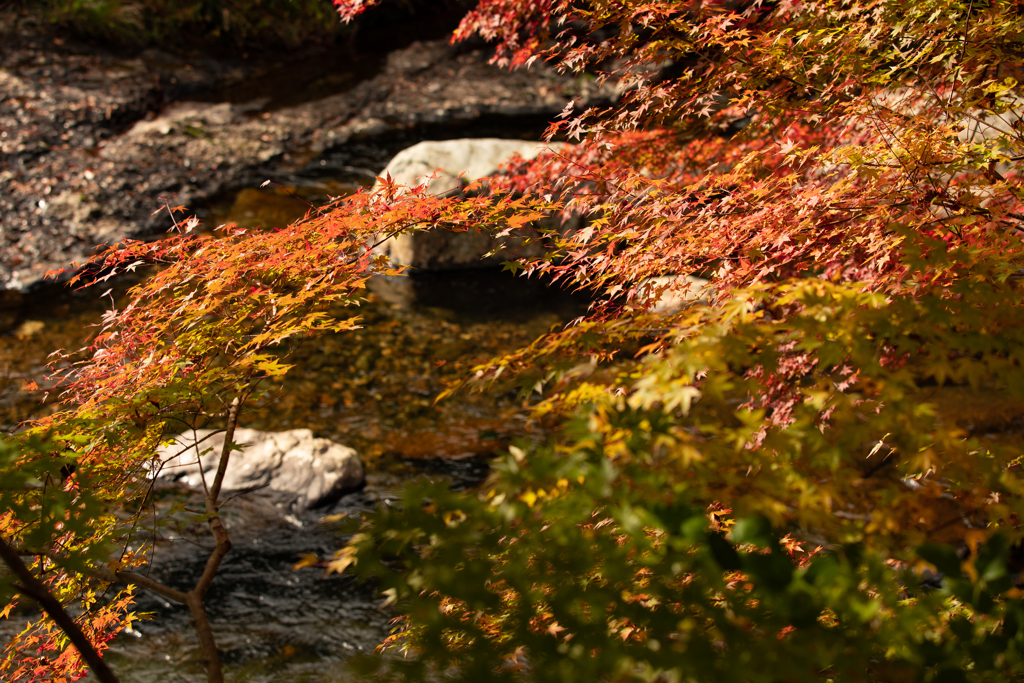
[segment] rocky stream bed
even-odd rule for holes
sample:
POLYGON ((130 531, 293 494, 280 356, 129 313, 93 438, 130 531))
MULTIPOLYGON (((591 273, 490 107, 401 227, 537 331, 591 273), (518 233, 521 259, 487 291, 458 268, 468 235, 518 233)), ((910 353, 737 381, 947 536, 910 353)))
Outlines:
MULTIPOLYGON (((489 65, 481 45, 453 47, 440 37, 416 42, 400 36, 341 54, 301 53, 270 59, 183 57, 153 50, 128 54, 55 36, 22 14, 0 15, 0 310, 0 419, 6 431, 51 409, 38 395, 21 392, 23 381, 42 377, 50 350, 80 348, 105 308, 122 303, 129 281, 118 281, 108 299, 43 281, 43 275, 126 237, 157 239, 171 223, 159 210, 166 202, 188 206, 209 226, 235 221, 244 226, 287 224, 308 208, 292 194, 314 203, 368 184, 395 153, 422 140, 490 136, 537 140, 546 122, 572 98, 593 103, 616 95, 591 81, 566 79, 538 67, 509 74, 489 65), (258 188, 268 178, 285 188, 258 188)), ((366 470, 366 486, 323 508, 294 511, 265 491, 234 499, 227 514, 234 545, 208 597, 210 614, 231 682, 343 681, 346 656, 372 650, 387 632, 390 617, 372 588, 315 568, 292 570, 300 554, 329 554, 344 541, 324 517, 363 510, 389 498, 412 476, 444 477, 457 487, 473 486, 486 475, 489 456, 512 439, 544 429, 528 423, 516 394, 462 394, 437 404, 433 398, 475 362, 515 349, 581 312, 584 302, 568 294, 492 271, 470 270, 373 281, 357 311, 334 311, 364 318, 362 330, 320 338, 300 350, 275 399, 246 408, 243 427, 277 431, 300 428, 356 449, 366 470)), ((205 681, 187 609, 141 593, 137 610, 153 614, 115 642, 110 661, 126 683, 205 681)), ((173 586, 192 584, 206 559, 202 534, 186 525, 157 543, 152 575, 173 586)), ((191 496, 186 486, 166 484, 158 494, 165 503, 191 496)))
MULTIPOLYGON (((373 283, 360 308, 335 311, 340 316, 361 315, 366 323, 360 331, 322 337, 300 349, 293 369, 274 399, 247 409, 241 425, 273 432, 301 427, 357 450, 366 470, 366 486, 327 506, 309 510, 295 509, 267 490, 236 498, 224 510, 234 546, 214 583, 207 602, 230 681, 261 683, 323 682, 347 680, 343 665, 347 654, 371 651, 387 633, 390 615, 372 586, 359 585, 349 576, 326 575, 318 568, 292 569, 302 554, 328 556, 344 542, 335 524, 321 521, 333 515, 353 514, 396 496, 405 481, 418 476, 445 479, 457 487, 474 486, 486 475, 491 455, 516 436, 538 436, 544 425, 526 424, 524 407, 515 394, 461 394, 435 405, 433 398, 446 384, 464 375, 472 363, 520 347, 551 327, 582 313, 585 300, 495 271, 465 271, 373 283)), ((33 316, 0 340, 0 360, 8 365, 8 384, 0 403, 8 427, 50 409, 38 396, 19 392, 21 378, 41 375, 49 348, 77 348, 105 306, 95 293, 64 293, 34 304, 33 316)), ((206 680, 187 608, 141 591, 137 610, 153 615, 116 640, 110 661, 125 682, 196 683, 206 680)), ((164 527, 150 571, 154 577, 176 588, 193 584, 206 560, 208 540, 204 525, 191 523, 164 527)), ((190 500, 196 489, 169 483, 159 487, 160 505, 190 500)))
POLYGON ((445 38, 415 41, 390 51, 386 39, 362 52, 286 55, 268 62, 176 56, 151 49, 137 54, 117 54, 49 35, 28 18, 15 15, 0 21, 0 218, 0 288, 7 290, 9 303, 41 282, 46 271, 85 259, 99 244, 113 244, 125 237, 152 238, 169 228, 169 218, 156 211, 166 201, 196 209, 204 220, 223 218, 203 210, 267 179, 298 187, 311 197, 369 182, 394 153, 420 140, 491 136, 537 138, 548 120, 575 97, 583 104, 610 99, 615 91, 590 79, 563 78, 540 66, 511 73, 488 64, 488 51, 482 45, 450 46, 445 38))

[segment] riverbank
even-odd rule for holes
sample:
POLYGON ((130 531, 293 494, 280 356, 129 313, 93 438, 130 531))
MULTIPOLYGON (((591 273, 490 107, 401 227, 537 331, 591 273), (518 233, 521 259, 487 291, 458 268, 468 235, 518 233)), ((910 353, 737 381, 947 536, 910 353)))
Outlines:
MULTIPOLYGON (((115 243, 127 237, 149 239, 161 235, 172 223, 159 209, 166 203, 198 210, 233 190, 272 179, 285 185, 294 176, 363 176, 380 170, 392 154, 423 139, 463 136, 476 125, 512 128, 525 119, 532 121, 532 135, 572 98, 589 104, 610 100, 615 92, 588 79, 566 79, 539 65, 512 73, 488 64, 489 52, 481 45, 450 46, 446 39, 423 41, 390 51, 387 45, 316 64, 309 55, 282 55, 275 66, 207 58, 188 60, 150 49, 131 56, 53 37, 37 26, 7 22, 0 23, 0 38, 9 45, 0 62, 0 130, 0 289, 21 293, 40 285, 47 271, 85 260, 99 245, 115 243), (245 83, 265 78, 285 79, 294 67, 294 90, 270 99, 245 83), (302 101, 305 93, 319 98, 302 101)), ((7 293, 8 305, 18 296, 7 293)))
MULTIPOLYGON (((399 35, 372 48, 339 53, 298 51, 260 62, 217 56, 188 57, 150 49, 132 54, 55 36, 40 26, 0 20, 0 38, 7 41, 0 65, 0 265, 0 411, 7 431, 50 410, 38 394, 21 391, 26 380, 44 381, 46 356, 57 348, 81 348, 106 307, 121 304, 128 281, 115 278, 110 299, 98 291, 70 292, 42 276, 126 237, 156 239, 171 225, 163 204, 188 206, 210 227, 225 221, 268 227, 292 220, 301 203, 260 183, 268 178, 313 201, 366 186, 396 152, 422 140, 482 136, 538 138, 546 123, 572 98, 595 104, 615 94, 589 80, 565 79, 539 66, 512 74, 488 65, 489 52, 477 44, 452 47, 442 37, 413 43, 399 35)), ((240 519, 233 549, 210 595, 210 614, 233 681, 339 680, 339 666, 350 652, 371 650, 386 634, 388 617, 372 587, 356 587, 350 577, 325 577, 321 568, 291 569, 301 554, 327 555, 342 544, 336 530, 320 521, 324 515, 359 512, 389 497, 410 476, 446 477, 460 487, 481 481, 493 453, 517 437, 537 436, 545 425, 527 424, 523 402, 515 393, 463 394, 435 404, 437 393, 466 375, 472 364, 520 348, 544 332, 580 314, 586 303, 508 274, 472 272, 375 282, 361 306, 333 314, 362 317, 364 328, 341 335, 324 335, 295 353, 296 369, 243 416, 244 427, 279 430, 301 427, 355 449, 366 467, 368 486, 328 508, 291 515, 254 496, 235 499, 226 514, 240 519)), ((156 617, 117 639, 112 659, 127 681, 201 681, 198 648, 185 609, 142 595, 137 608, 156 617)), ((159 541, 152 575, 170 583, 187 582, 205 560, 202 539, 175 537, 159 541)), ((170 489, 167 500, 189 492, 170 489)))

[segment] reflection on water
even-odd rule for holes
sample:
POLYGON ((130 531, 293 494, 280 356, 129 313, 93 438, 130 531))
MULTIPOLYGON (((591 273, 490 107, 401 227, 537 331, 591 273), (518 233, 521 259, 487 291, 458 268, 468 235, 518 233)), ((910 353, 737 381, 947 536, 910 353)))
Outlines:
POLYGON ((436 284, 447 282, 445 277, 387 283, 389 302, 374 291, 379 286, 373 282, 365 303, 357 310, 338 310, 338 316, 360 315, 363 329, 321 337, 299 349, 293 359, 297 366, 277 388, 271 401, 248 409, 250 425, 266 429, 305 425, 322 435, 356 447, 371 463, 380 456, 419 457, 465 457, 488 454, 501 443, 526 431, 524 407, 514 394, 464 393, 435 405, 434 399, 444 388, 466 376, 474 365, 524 346, 580 309, 579 305, 559 294, 539 298, 532 284, 506 274, 470 273, 458 274, 459 296, 451 296, 436 284), (505 316, 497 306, 496 286, 512 304, 518 297, 520 306, 511 306, 505 316), (515 294, 522 284, 533 296, 515 294), (400 298, 394 289, 412 290, 400 298))
POLYGON ((302 184, 279 186, 271 185, 259 188, 245 188, 213 204, 209 209, 212 215, 212 227, 232 222, 245 229, 277 227, 286 226, 302 218, 310 211, 336 197, 346 196, 356 191, 363 184, 353 180, 347 181, 329 179, 318 179, 302 184))
POLYGON ((9 432, 16 430, 21 422, 48 414, 52 405, 41 400, 42 394, 26 394, 20 390, 26 382, 35 381, 41 387, 47 387, 45 379, 50 354, 60 348, 72 352, 80 349, 97 330, 102 315, 114 302, 118 307, 126 305, 125 293, 138 276, 121 277, 106 296, 101 296, 107 288, 99 287, 76 291, 62 285, 50 284, 29 295, 11 295, 0 310, 0 431, 9 432))
MULTIPOLYGON (((373 281, 360 307, 331 311, 340 317, 362 316, 363 329, 319 337, 302 346, 290 359, 296 365, 263 402, 245 407, 243 425, 263 429, 311 428, 316 434, 356 447, 368 467, 368 490, 345 497, 331 512, 356 511, 390 496, 403 479, 419 474, 447 478, 464 487, 485 475, 487 458, 510 439, 542 429, 527 423, 523 405, 515 394, 462 393, 437 404, 434 398, 449 384, 463 378, 474 364, 516 349, 583 311, 583 301, 528 280, 488 270, 373 281)), ((341 664, 350 653, 372 649, 386 635, 388 614, 378 609, 380 600, 369 587, 354 585, 348 577, 326 577, 316 568, 295 572, 291 568, 300 553, 330 554, 342 541, 311 518, 292 524, 269 518, 233 533, 235 544, 210 594, 210 610, 230 681, 260 683, 326 682, 346 679, 341 664)), ((112 300, 123 307, 128 283, 122 281, 106 299, 99 296, 102 287, 75 293, 54 286, 8 308, 7 332, 0 339, 0 361, 9 377, 0 396, 0 420, 12 429, 18 422, 45 412, 50 408, 19 388, 26 379, 40 380, 48 353, 57 348, 80 349, 112 300)), ((116 641, 111 661, 126 682, 197 682, 205 679, 187 609, 144 595, 137 607, 156 616, 116 641)), ((258 192, 243 191, 216 210, 220 219, 267 226, 300 218, 308 207, 284 192, 268 189, 258 192)), ((187 543, 160 544, 153 574, 185 589, 207 557, 187 543)), ((323 183, 290 190, 306 197, 339 191, 341 187, 323 183)))
POLYGON ((243 79, 223 84, 210 92, 194 97, 195 100, 239 104, 258 102, 262 105, 255 112, 276 110, 322 99, 345 92, 360 82, 377 75, 384 60, 380 54, 354 54, 343 49, 334 49, 317 52, 301 58, 278 62, 258 68, 243 79))

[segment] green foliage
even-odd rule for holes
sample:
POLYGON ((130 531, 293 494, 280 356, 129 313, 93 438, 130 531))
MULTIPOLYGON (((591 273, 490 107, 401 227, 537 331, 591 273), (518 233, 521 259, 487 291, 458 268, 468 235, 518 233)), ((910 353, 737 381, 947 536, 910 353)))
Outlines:
POLYGON ((575 389, 588 397, 560 443, 526 452, 513 447, 480 494, 455 494, 436 486, 411 486, 401 505, 377 510, 334 563, 380 582, 408 619, 392 641, 414 658, 388 663, 390 673, 417 681, 443 670, 459 681, 513 678, 522 665, 535 680, 778 680, 818 680, 824 671, 834 680, 944 680, 954 672, 980 680, 1021 674, 1024 641, 1008 626, 1023 606, 1011 579, 1007 535, 1018 540, 1020 479, 1005 468, 1020 448, 992 449, 936 416, 917 387, 939 374, 1020 400, 1021 292, 1014 284, 964 282, 959 292, 889 298, 814 280, 756 289, 723 307, 691 309, 679 323, 679 335, 665 351, 624 367, 611 386, 575 389), (787 425, 764 431, 763 412, 742 404, 756 386, 750 368, 773 372, 792 346, 817 353, 823 366, 792 388, 800 394, 787 425), (759 305, 770 300, 781 306, 801 301, 800 313, 772 321, 759 305), (923 559, 945 574, 936 591, 914 570, 923 559), (859 368, 858 390, 841 389, 846 363, 859 368), (965 562, 949 544, 967 539, 974 550, 965 562), (1003 492, 1002 506, 977 498, 1003 492), (931 361, 937 357, 960 359, 940 368, 931 361), (902 364, 885 358, 897 348, 902 364))
POLYGON ((25 547, 40 549, 52 546, 56 539, 72 537, 78 539, 79 547, 76 555, 67 559, 71 566, 106 556, 107 549, 101 534, 97 536, 98 523, 107 510, 92 492, 92 473, 86 468, 79 469, 76 455, 72 449, 62 449, 55 443, 33 435, 22 441, 19 447, 7 442, 0 442, 0 506, 5 512, 3 519, 3 536, 9 539, 14 535, 25 547))
MULTIPOLYGON (((354 538, 362 575, 374 577, 410 617, 411 629, 395 639, 411 654, 428 652, 430 665, 457 680, 515 680, 519 671, 538 681, 615 680, 779 680, 819 680, 824 672, 834 680, 910 680, 922 675, 934 681, 952 670, 1004 677, 1021 669, 1019 629, 1004 625, 1023 607, 1019 598, 1010 598, 969 621, 964 615, 1005 592, 1005 585, 972 602, 969 596, 985 595, 983 583, 964 578, 933 591, 917 588, 918 575, 893 568, 882 556, 852 544, 797 561, 777 539, 763 517, 740 518, 729 536, 709 529, 705 511, 676 501, 671 507, 640 505, 643 495, 660 495, 623 472, 582 456, 569 460, 534 451, 530 467, 548 468, 550 476, 585 477, 567 488, 556 479, 519 474, 511 457, 498 465, 501 482, 560 490, 558 498, 539 506, 506 497, 499 503, 453 495, 436 486, 411 487, 402 501, 403 510, 379 510, 368 523, 388 533, 354 538), (615 494, 624 485, 634 489, 637 497, 615 494), (424 501, 435 514, 423 521, 424 501), (942 614, 962 615, 944 624, 942 614), (404 571, 396 575, 394 564, 401 561, 404 571)), ((422 657, 386 661, 398 678, 418 679, 431 675, 422 657)), ((1005 543, 989 552, 994 565, 1006 569, 1005 543)), ((379 659, 359 663, 364 673, 381 672, 379 659)))
MULTIPOLYGON (((404 618, 389 644, 406 655, 377 661, 379 675, 408 680, 819 680, 907 681, 1004 680, 1022 675, 1018 633, 1021 495, 1022 333, 1022 102, 1017 69, 1024 39, 1018 6, 1008 2, 719 2, 483 0, 457 31, 497 42, 497 61, 519 67, 542 58, 569 72, 608 68, 629 87, 615 106, 576 113, 570 105, 549 131, 580 142, 552 159, 516 163, 491 187, 560 200, 586 220, 581 229, 549 234, 554 246, 546 256, 514 266, 596 291, 600 297, 588 319, 477 369, 472 385, 516 384, 528 395, 541 394, 534 413, 567 425, 560 439, 513 449, 478 493, 458 494, 414 488, 399 507, 374 512, 333 564, 381 581, 404 618), (688 274, 711 280, 698 305, 686 296, 688 274), (1016 415, 989 432, 992 415, 978 417, 977 403, 1016 415)), ((335 0, 352 15, 367 3, 335 0)))
MULTIPOLYGON (((35 556, 33 569, 44 580, 48 590, 66 607, 71 607, 79 616, 76 621, 93 647, 102 653, 108 641, 138 617, 129 611, 133 600, 134 587, 102 596, 91 587, 72 578, 98 564, 107 565, 116 549, 116 519, 110 506, 96 492, 97 474, 93 468, 81 462, 74 448, 36 435, 20 438, 18 444, 0 441, 0 510, 0 541, 27 557, 35 556)), ((8 644, 0 661, 0 672, 7 681, 42 681, 47 674, 77 679, 84 665, 79 652, 70 646, 65 635, 49 620, 40 620, 35 626, 29 625, 8 644)), ((23 589, 11 574, 0 573, 0 599, 7 605, 0 613, 6 617, 21 600, 23 589)))

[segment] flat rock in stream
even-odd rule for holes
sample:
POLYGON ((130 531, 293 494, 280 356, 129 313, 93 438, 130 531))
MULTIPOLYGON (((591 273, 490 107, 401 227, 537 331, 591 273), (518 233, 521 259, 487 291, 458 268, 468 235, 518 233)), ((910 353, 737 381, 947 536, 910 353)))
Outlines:
MULTIPOLYGON (((231 454, 223 485, 227 491, 241 491, 264 487, 286 499, 297 512, 334 503, 345 494, 360 489, 365 483, 364 471, 357 453, 349 447, 314 436, 310 429, 297 429, 278 432, 266 432, 250 429, 237 429, 233 440, 243 448, 231 454)), ((207 429, 177 436, 175 443, 161 448, 158 453, 163 464, 159 477, 201 488, 203 475, 211 483, 216 471, 225 435, 207 429), (197 457, 196 443, 202 456, 197 457)))
POLYGON ((715 292, 708 279, 690 275, 664 275, 645 279, 640 284, 637 302, 646 307, 653 313, 673 314, 690 305, 697 304, 707 304, 715 292))
MULTIPOLYGON (((390 175, 396 183, 409 187, 426 184, 428 193, 437 195, 452 192, 469 183, 496 173, 501 165, 516 155, 528 160, 563 148, 566 144, 491 138, 480 138, 421 142, 397 153, 379 175, 390 175)), ((444 270, 492 267, 516 257, 535 256, 542 253, 538 241, 524 246, 522 238, 507 238, 501 242, 487 234, 474 231, 454 232, 443 230, 432 230, 401 235, 387 240, 378 247, 379 251, 389 255, 393 262, 423 270, 444 270), (490 256, 484 257, 501 245, 505 247, 490 256)))

